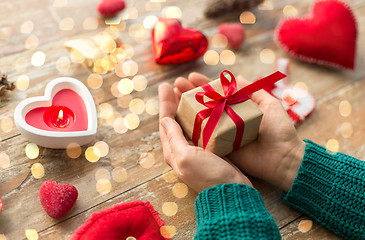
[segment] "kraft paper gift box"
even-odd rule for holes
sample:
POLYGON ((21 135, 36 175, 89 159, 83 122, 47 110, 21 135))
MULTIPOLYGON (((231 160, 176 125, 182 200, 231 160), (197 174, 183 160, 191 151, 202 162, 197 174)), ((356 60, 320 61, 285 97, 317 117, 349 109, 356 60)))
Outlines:
MULTIPOLYGON (((220 118, 206 147, 206 150, 210 151, 221 157, 233 152, 233 144, 235 140, 237 127, 225 110, 220 118)), ((243 102, 230 105, 235 112, 244 120, 244 131, 241 143, 241 147, 257 139, 259 129, 263 114, 256 103, 249 99, 243 102)), ((177 113, 177 120, 188 137, 192 139, 194 124, 197 113, 207 108, 196 100, 196 93, 205 91, 202 87, 198 87, 182 94, 177 113)), ((221 95, 223 95, 223 91, 220 79, 210 82, 209 85, 217 92, 221 95)), ((202 132, 209 118, 208 118, 203 121, 200 135, 198 143, 198 146, 203 147, 202 138, 202 132)))

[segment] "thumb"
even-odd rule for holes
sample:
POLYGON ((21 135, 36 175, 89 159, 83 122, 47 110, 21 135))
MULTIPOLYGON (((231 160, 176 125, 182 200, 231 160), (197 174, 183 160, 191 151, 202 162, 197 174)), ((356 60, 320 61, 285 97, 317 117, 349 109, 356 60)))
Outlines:
POLYGON ((182 153, 185 149, 185 147, 190 146, 185 138, 180 126, 179 125, 176 121, 171 118, 167 117, 166 117, 161 120, 161 124, 163 127, 167 136, 168 141, 170 145, 171 149, 174 154, 174 155, 182 153))

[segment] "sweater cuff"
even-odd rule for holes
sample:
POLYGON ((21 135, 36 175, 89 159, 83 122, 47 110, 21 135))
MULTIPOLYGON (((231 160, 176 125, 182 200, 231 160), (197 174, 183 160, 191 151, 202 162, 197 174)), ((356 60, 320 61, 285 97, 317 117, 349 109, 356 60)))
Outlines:
POLYGON ((257 190, 244 184, 222 184, 202 191, 198 196, 195 202, 195 208, 197 219, 197 234, 195 239, 209 239, 214 236, 215 240, 219 236, 225 237, 230 236, 238 237, 233 239, 251 239, 281 239, 279 231, 272 217, 267 211, 264 205, 263 199, 257 190))
POLYGON ((330 153, 324 148, 305 138, 306 145, 304 157, 295 179, 290 190, 282 195, 282 199, 288 204, 310 216, 319 223, 324 225, 336 233, 345 237, 351 237, 351 239, 358 239, 365 232, 360 228, 364 226, 365 213, 364 201, 365 185, 365 163, 357 159, 342 153, 330 153))

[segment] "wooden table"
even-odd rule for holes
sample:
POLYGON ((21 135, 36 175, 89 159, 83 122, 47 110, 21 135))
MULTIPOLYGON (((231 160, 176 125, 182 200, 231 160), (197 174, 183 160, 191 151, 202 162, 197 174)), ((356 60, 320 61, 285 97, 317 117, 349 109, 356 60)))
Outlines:
MULTIPOLYGON (((86 84, 90 72, 79 64, 71 63, 68 69, 69 53, 62 44, 72 38, 88 37, 102 31, 107 27, 96 11, 98 0, 34 0, 30 1, 16 0, 1 0, 0 5, 0 70, 9 75, 9 81, 15 81, 24 74, 30 79, 30 85, 24 91, 14 90, 2 98, 0 112, 1 128, 1 159, 9 157, 10 164, 0 171, 0 193, 6 206, 0 215, 0 239, 26 239, 25 229, 36 229, 40 239, 67 239, 92 213, 119 203, 136 200, 150 201, 166 223, 171 234, 176 230, 175 239, 192 239, 195 233, 194 201, 197 194, 190 189, 187 194, 174 173, 168 165, 164 163, 158 131, 158 116, 144 112, 139 115, 140 123, 139 128, 118 134, 113 127, 113 117, 124 117, 131 111, 123 106, 111 92, 111 85, 121 79, 113 73, 104 77, 103 87, 90 90, 100 111, 111 106, 113 111, 108 120, 100 118, 96 141, 104 141, 109 147, 108 154, 95 163, 87 162, 84 152, 88 146, 83 147, 81 156, 75 159, 68 157, 65 150, 53 150, 40 147, 39 157, 30 160, 26 155, 25 148, 28 142, 13 125, 13 113, 16 105, 25 98, 42 95, 47 82, 58 76, 72 76, 86 84), (57 220, 50 218, 41 207, 38 194, 41 183, 49 180, 75 185, 80 193, 77 203, 67 215, 57 220), (31 62, 32 54, 41 50, 47 57, 42 67, 34 67, 31 62), (96 190, 97 178, 107 178, 111 184, 111 189, 106 189, 107 194, 101 194, 96 190), (31 173, 31 166, 35 163, 41 163, 45 170, 45 176, 37 180, 31 173), (28 49, 24 46, 27 40, 34 44, 33 49, 28 49), (111 176, 116 167, 120 174, 111 176), (90 17, 91 25, 83 21, 90 17), (67 30, 59 30, 60 23, 67 30)), ((128 32, 133 24, 142 24, 145 17, 152 15, 159 16, 162 9, 168 6, 177 6, 181 9, 183 25, 199 29, 211 38, 216 33, 218 24, 225 21, 237 21, 237 16, 211 20, 203 17, 206 1, 188 0, 170 0, 160 3, 152 3, 147 0, 128 0, 127 4, 131 18, 125 22, 126 27, 120 34, 124 43, 131 45, 135 52, 131 59, 139 65, 138 74, 147 77, 148 87, 143 91, 134 91, 131 95, 144 101, 157 102, 157 86, 163 82, 173 82, 177 76, 186 76, 193 71, 201 72, 215 79, 224 68, 252 79, 271 73, 274 67, 274 62, 263 63, 260 59, 262 49, 271 49, 277 58, 288 56, 273 41, 273 30, 279 20, 284 17, 283 8, 288 5, 294 6, 299 15, 306 14, 313 0, 292 0, 272 1, 263 9, 253 10, 257 19, 255 24, 246 26, 247 39, 241 49, 234 52, 236 57, 234 65, 226 66, 220 63, 214 66, 205 64, 203 60, 172 66, 160 66, 154 63, 152 55, 149 30, 142 31, 146 36, 137 42, 128 32)), ((365 155, 364 133, 365 105, 365 0, 352 0, 348 1, 357 16, 359 31, 356 71, 343 71, 292 60, 290 68, 290 82, 303 82, 316 98, 318 106, 312 116, 297 128, 300 136, 324 145, 332 138, 339 142, 339 150, 360 158, 365 155), (340 116, 339 107, 340 101, 347 101, 353 106, 349 116, 340 116), (353 132, 342 133, 341 126, 352 126, 353 132)), ((284 239, 341 239, 315 222, 309 232, 303 233, 298 229, 299 222, 311 218, 285 205, 280 199, 281 190, 254 178, 253 183, 263 196, 268 211, 273 215, 284 239)), ((209 47, 219 53, 224 49, 209 47)))

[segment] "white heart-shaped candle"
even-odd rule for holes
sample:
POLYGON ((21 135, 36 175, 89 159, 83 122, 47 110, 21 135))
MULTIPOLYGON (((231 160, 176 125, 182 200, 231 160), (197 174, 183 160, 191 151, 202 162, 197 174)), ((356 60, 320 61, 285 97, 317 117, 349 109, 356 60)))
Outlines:
POLYGON ((71 143, 76 143, 80 145, 84 145, 92 141, 95 137, 97 130, 97 115, 94 101, 89 91, 85 85, 76 79, 68 77, 61 77, 53 80, 47 85, 44 96, 35 97, 26 99, 19 103, 16 108, 14 114, 14 119, 17 127, 22 134, 31 141, 43 147, 60 149, 65 148, 71 143))

